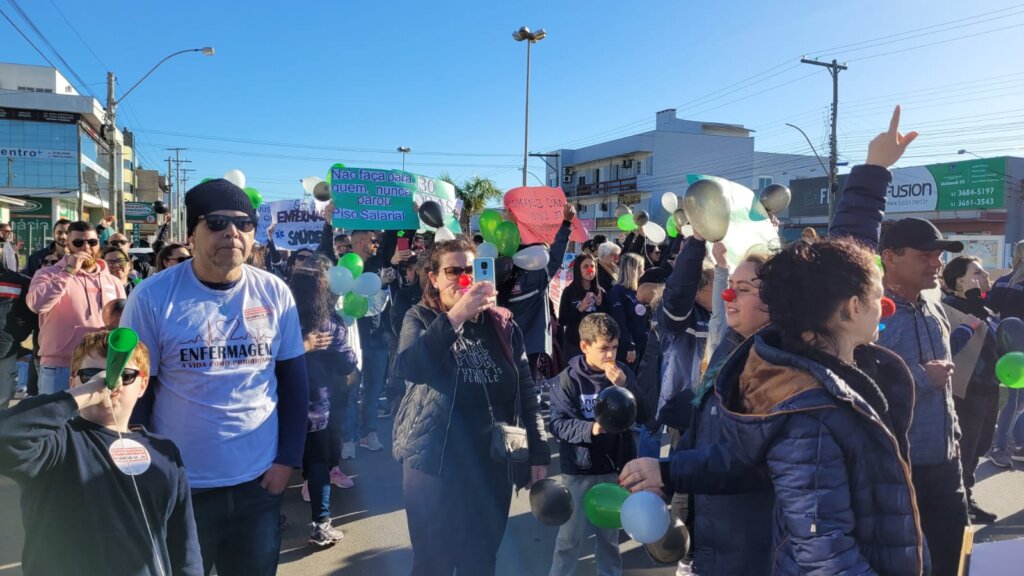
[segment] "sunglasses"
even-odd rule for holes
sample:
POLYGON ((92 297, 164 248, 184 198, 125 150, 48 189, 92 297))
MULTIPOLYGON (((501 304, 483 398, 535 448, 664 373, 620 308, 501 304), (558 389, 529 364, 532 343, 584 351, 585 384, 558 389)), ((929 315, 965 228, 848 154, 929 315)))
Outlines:
POLYGON ((208 215, 201 217, 206 223, 209 230, 213 232, 225 231, 230 223, 239 231, 245 233, 253 231, 256 226, 256 222, 247 216, 208 215))
MULTIPOLYGON (((83 384, 95 377, 95 376, 106 369, 102 368, 86 368, 78 370, 75 374, 83 384)), ((140 375, 140 370, 124 369, 122 373, 121 383, 126 386, 133 384, 138 376, 140 375)))
POLYGON ((296 254, 295 257, 295 261, 305 261, 309 256, 308 254, 302 253, 300 254, 296 254))
POLYGON ((127 245, 130 243, 126 240, 111 240, 107 243, 113 246, 120 246, 127 245))
POLYGON ((452 267, 447 267, 442 270, 445 274, 446 278, 451 281, 457 281, 462 274, 465 274, 472 277, 473 275, 473 266, 466 267, 450 266, 452 267))
POLYGON ((95 247, 99 245, 99 240, 95 238, 91 238, 89 239, 76 239, 71 241, 71 243, 74 247, 79 248, 83 247, 87 242, 90 247, 95 247))
POLYGON ((179 264, 188 260, 192 258, 192 256, 181 256, 179 257, 169 257, 164 259, 165 262, 174 262, 179 264))
POLYGON ((122 266, 126 265, 129 261, 122 258, 116 259, 105 259, 106 263, 111 266, 122 266))

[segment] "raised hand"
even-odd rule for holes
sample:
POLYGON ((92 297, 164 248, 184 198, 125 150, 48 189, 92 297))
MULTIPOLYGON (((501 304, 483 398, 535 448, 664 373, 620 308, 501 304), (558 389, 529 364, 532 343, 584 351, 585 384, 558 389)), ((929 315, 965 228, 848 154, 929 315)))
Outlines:
POLYGON ((912 131, 904 135, 899 132, 899 126, 901 109, 898 104, 893 112, 888 131, 882 133, 875 137, 869 144, 867 158, 865 164, 881 166, 887 168, 893 165, 900 159, 911 142, 918 136, 918 132, 912 131))

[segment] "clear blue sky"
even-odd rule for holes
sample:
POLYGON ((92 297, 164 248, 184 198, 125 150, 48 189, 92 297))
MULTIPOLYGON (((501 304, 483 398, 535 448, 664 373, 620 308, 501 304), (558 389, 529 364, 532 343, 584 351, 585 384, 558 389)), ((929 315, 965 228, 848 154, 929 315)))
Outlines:
MULTIPOLYGON (((549 36, 533 48, 530 151, 592 143, 652 128, 656 111, 676 106, 684 118, 742 124, 755 129, 757 150, 806 153, 804 139, 784 122, 799 124, 825 153, 831 84, 827 70, 797 64, 801 55, 848 62, 851 69, 840 74, 840 156, 853 164, 863 160, 868 139, 885 127, 893 103, 904 105, 903 127, 922 131, 902 166, 951 160, 962 147, 982 155, 1024 155, 1024 59, 1020 59, 1024 4, 1003 1, 957 2, 870 0, 831 3, 742 1, 558 2, 326 2, 125 1, 19 0, 20 6, 75 71, 102 99, 107 68, 117 73, 122 93, 164 55, 183 48, 215 46, 217 56, 183 55, 168 62, 125 100, 117 121, 137 131, 141 164, 165 171, 166 146, 189 147, 193 182, 239 167, 267 199, 299 196, 299 177, 324 174, 332 163, 391 168, 400 166, 399 145, 412 147, 407 169, 431 176, 447 171, 460 180, 479 173, 507 189, 519 184, 522 141, 525 46, 510 37, 520 25, 547 29, 549 36)), ((46 64, 5 20, 0 19, 0 61, 46 64)), ((0 6, 46 51, 8 1, 0 0, 0 6)), ((534 158, 530 170, 543 178, 543 164, 534 158)), ((68 70, 47 52, 69 78, 68 70)))

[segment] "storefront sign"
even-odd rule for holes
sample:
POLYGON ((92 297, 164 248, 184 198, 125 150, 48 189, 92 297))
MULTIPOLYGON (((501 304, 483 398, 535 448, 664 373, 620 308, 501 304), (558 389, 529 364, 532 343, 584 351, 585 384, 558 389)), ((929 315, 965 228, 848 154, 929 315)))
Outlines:
POLYGON ((617 228, 617 218, 596 218, 596 229, 617 228))
POLYGON ((62 150, 53 150, 12 147, 0 147, 0 159, 8 158, 23 159, 41 159, 74 160, 78 151, 62 150))
POLYGON ((641 195, 638 193, 633 193, 629 194, 619 194, 619 203, 628 206, 632 206, 640 203, 641 199, 641 195))
POLYGON ((151 224, 156 224, 156 214, 153 208, 153 204, 144 202, 124 202, 125 214, 125 220, 128 222, 137 222, 151 224))
POLYGON ((0 108, 0 119, 64 123, 74 123, 78 121, 80 115, 72 113, 52 111, 28 110, 8 108, 0 108))
POLYGON ((26 203, 24 206, 10 206, 9 211, 12 218, 40 218, 48 220, 52 218, 53 208, 53 198, 20 196, 15 198, 26 203))

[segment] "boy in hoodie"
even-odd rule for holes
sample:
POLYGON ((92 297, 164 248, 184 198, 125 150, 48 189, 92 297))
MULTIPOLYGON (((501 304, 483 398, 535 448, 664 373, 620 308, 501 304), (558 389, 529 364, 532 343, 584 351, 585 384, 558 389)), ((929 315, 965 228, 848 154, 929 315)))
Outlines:
MULTIPOLYGON (((571 359, 551 391, 550 430, 559 441, 561 469, 564 483, 573 495, 574 503, 573 515, 559 530, 549 576, 564 576, 574 574, 579 556, 579 547, 585 531, 584 495, 595 484, 606 482, 617 483, 617 474, 628 461, 636 458, 636 447, 630 430, 613 434, 602 429, 595 419, 594 409, 599 393, 610 386, 625 387, 639 400, 640 396, 635 377, 626 365, 615 361, 618 346, 619 328, 613 317, 603 313, 592 313, 582 320, 579 326, 581 355, 571 359)), ((595 529, 596 560, 598 573, 603 576, 622 574, 618 542, 618 529, 595 529)), ((636 421, 642 422, 646 419, 643 403, 638 401, 636 421)))

